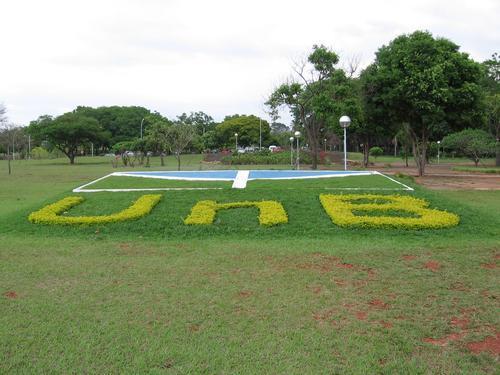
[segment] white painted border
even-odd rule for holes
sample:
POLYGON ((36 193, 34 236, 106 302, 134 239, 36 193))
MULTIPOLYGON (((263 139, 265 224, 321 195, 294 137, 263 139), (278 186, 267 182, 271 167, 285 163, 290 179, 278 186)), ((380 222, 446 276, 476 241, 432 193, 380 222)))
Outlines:
MULTIPOLYGON (((235 179, 219 178, 199 178, 187 177, 165 176, 150 176, 134 174, 129 174, 126 172, 114 172, 73 189, 74 193, 82 192, 86 193, 105 192, 126 192, 149 191, 171 191, 194 190, 221 190, 224 188, 212 188, 208 187, 190 188, 140 188, 118 189, 86 189, 86 187, 112 176, 119 176, 173 180, 196 181, 233 181, 233 188, 235 179)), ((247 181, 260 180, 282 180, 305 179, 331 178, 338 177, 360 176, 367 175, 380 175, 402 186, 404 188, 324 188, 327 190, 382 190, 393 191, 397 190, 402 191, 415 191, 411 187, 377 171, 355 171, 356 173, 337 174, 312 176, 282 177, 270 178, 257 178, 249 179, 247 174, 247 181)), ((169 171, 147 171, 155 173, 167 172, 169 171)), ((246 171, 240 170, 236 176, 241 172, 245 172, 250 173, 250 171, 246 171)), ((255 170, 258 171, 278 171, 276 170, 255 170)), ((195 173, 200 171, 191 171, 195 173)))
POLYGON ((405 189, 402 190, 410 191, 414 191, 414 189, 409 186, 394 179, 384 174, 377 171, 374 171, 374 174, 377 174, 382 176, 398 184, 403 186, 405 189))

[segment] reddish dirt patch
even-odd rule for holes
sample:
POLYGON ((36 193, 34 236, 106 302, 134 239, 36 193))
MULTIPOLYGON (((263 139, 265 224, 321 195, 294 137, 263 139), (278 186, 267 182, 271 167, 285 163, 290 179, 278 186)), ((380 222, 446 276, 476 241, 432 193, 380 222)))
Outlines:
POLYGON ((386 309, 390 306, 382 301, 383 300, 378 299, 374 299, 369 302, 369 305, 372 307, 382 309, 386 309))
POLYGON ((318 271, 322 273, 326 273, 331 271, 333 266, 329 265, 320 264, 308 263, 303 263, 298 265, 297 264, 297 268, 303 270, 313 270, 318 271))
POLYGON ((340 263, 336 265, 338 266, 337 267, 346 269, 350 269, 354 268, 354 265, 346 263, 340 263))
POLYGON ((384 328, 388 328, 388 329, 393 327, 393 324, 389 322, 384 321, 380 321, 380 323, 384 328))
POLYGON ((313 319, 319 322, 324 322, 331 319, 333 316, 335 312, 335 310, 334 309, 330 309, 328 310, 316 312, 313 313, 313 319))
POLYGON ((166 360, 165 360, 161 367, 165 369, 169 369, 173 367, 174 365, 174 361, 172 359, 168 359, 166 360))
POLYGON ((336 262, 340 261, 340 258, 335 256, 333 256, 318 252, 312 253, 313 257, 321 259, 327 261, 332 262, 336 262))
POLYGON ((14 299, 18 298, 18 296, 16 292, 14 291, 8 291, 4 293, 4 296, 7 298, 14 299))
POLYGON ((469 291, 470 289, 469 287, 464 284, 460 282, 456 282, 452 284, 449 289, 451 290, 458 291, 469 291))
POLYGON ((500 260, 500 254, 495 254, 494 257, 495 258, 493 259, 500 260))
POLYGON ((238 294, 239 297, 243 298, 247 298, 251 296, 252 294, 253 296, 253 292, 249 291, 240 291, 238 294))
POLYGON ((459 333, 452 333, 448 335, 438 339, 428 338, 424 338, 423 341, 427 343, 433 344, 439 346, 443 346, 441 347, 447 346, 450 342, 459 340, 465 336, 465 333, 461 332, 459 333))
POLYGON ((367 313, 362 311, 359 311, 355 313, 355 315, 357 319, 362 321, 367 319, 367 315, 368 315, 367 313))
POLYGON ((414 255, 403 255, 402 258, 403 260, 408 261, 414 260, 418 257, 414 255))
POLYGON ((499 357, 500 353, 500 332, 495 336, 491 336, 487 337, 483 340, 478 342, 472 342, 467 344, 467 348, 474 354, 478 354, 482 352, 488 352, 499 357))
POLYGON ((483 175, 476 173, 473 175, 468 176, 450 175, 429 175, 422 177, 415 178, 416 182, 428 188, 437 190, 450 189, 455 190, 459 189, 476 190, 498 190, 500 185, 500 177, 496 176, 483 175))
POLYGON ((342 279, 335 279, 334 281, 337 286, 345 286, 347 285, 347 281, 346 281, 342 279))
POLYGON ((323 288, 321 287, 323 286, 313 286, 310 288, 313 293, 316 294, 320 294, 323 288))
POLYGON ((200 326, 197 324, 193 324, 189 326, 189 331, 192 332, 198 332, 200 330, 200 326))
POLYGON ((452 317, 450 323, 453 327, 454 326, 458 327, 462 329, 466 329, 468 326, 470 322, 469 318, 467 317, 452 317))
POLYGON ((430 270, 434 272, 438 271, 441 267, 440 263, 439 263, 435 261, 429 261, 424 264, 424 266, 425 268, 430 270))
POLYGON ((485 269, 495 269, 497 267, 496 263, 488 263, 486 264, 482 264, 481 267, 485 269))

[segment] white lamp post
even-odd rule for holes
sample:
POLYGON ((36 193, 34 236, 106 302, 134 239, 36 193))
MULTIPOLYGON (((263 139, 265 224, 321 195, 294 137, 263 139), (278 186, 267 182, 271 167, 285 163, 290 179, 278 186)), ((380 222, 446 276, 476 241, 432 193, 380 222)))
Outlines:
POLYGON ((262 147, 262 119, 260 119, 259 126, 259 151, 261 151, 262 147))
POLYGON ((297 152, 296 159, 296 169, 299 170, 299 140, 301 133, 298 131, 297 130, 294 134, 297 143, 296 148, 297 152))
POLYGON ((290 142, 290 148, 291 146, 290 152, 290 156, 291 166, 293 169, 293 144, 294 138, 293 136, 289 138, 290 142))
POLYGON ((441 141, 437 141, 438 149, 438 155, 437 153, 438 161, 438 165, 440 162, 440 145, 441 141))
POLYGON ((234 134, 235 138, 235 143, 236 147, 235 151, 237 154, 238 148, 238 133, 236 133, 234 134))
POLYGON ((346 129, 350 126, 351 122, 351 120, 348 116, 344 115, 339 120, 340 125, 344 130, 344 170, 347 170, 347 149, 346 151, 347 143, 347 134, 346 129))
POLYGON ((327 146, 327 140, 325 137, 324 142, 324 150, 326 154, 327 146))
POLYGON ((140 126, 140 137, 142 140, 143 136, 143 126, 144 118, 142 118, 140 126))

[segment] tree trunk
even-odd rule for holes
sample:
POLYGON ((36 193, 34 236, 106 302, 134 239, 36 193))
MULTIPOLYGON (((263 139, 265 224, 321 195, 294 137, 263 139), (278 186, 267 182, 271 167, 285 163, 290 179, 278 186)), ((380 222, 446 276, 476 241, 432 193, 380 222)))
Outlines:
POLYGON ((318 148, 317 141, 315 138, 312 142, 312 169, 315 170, 317 169, 318 163, 318 148))
POLYGON ((427 157, 427 140, 428 142, 427 135, 424 128, 422 131, 421 139, 419 140, 415 132, 411 131, 412 145, 413 153, 415 161, 417 165, 418 176, 422 177, 425 173, 425 168, 427 157))
POLYGON ((496 146, 496 167, 500 167, 500 143, 497 139, 496 146))
POLYGON ((181 165, 180 153, 179 153, 176 155, 178 167, 178 171, 180 171, 181 165))
POLYGON ((369 140, 370 139, 366 138, 363 147, 363 167, 368 167, 369 163, 369 140))
POLYGON ((68 157, 70 160, 70 164, 73 165, 75 160, 75 154, 71 153, 67 155, 69 156, 68 157))
POLYGON ((8 163, 8 174, 11 175, 11 159, 10 155, 7 155, 8 163))
POLYGON ((161 166, 164 166, 165 165, 164 160, 164 154, 162 153, 160 154, 161 166))

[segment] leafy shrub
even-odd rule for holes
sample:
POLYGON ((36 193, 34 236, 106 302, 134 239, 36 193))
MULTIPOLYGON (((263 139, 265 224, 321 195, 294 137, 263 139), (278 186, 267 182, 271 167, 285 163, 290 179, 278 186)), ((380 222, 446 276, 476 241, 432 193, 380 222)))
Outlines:
POLYGON ((369 153, 371 157, 377 158, 378 156, 382 156, 384 151, 383 150, 381 147, 375 146, 371 148, 370 147, 369 153))
MULTIPOLYGON (((254 153, 249 153, 234 155, 230 155, 222 158, 222 164, 245 165, 254 165, 258 164, 265 165, 274 165, 283 164, 287 165, 290 164, 290 151, 278 152, 271 152, 266 150, 254 153)), ((311 157, 308 152, 300 152, 299 156, 301 164, 310 164, 312 161, 311 157)), ((294 153, 293 157, 293 161, 295 162, 296 154, 294 153)))

